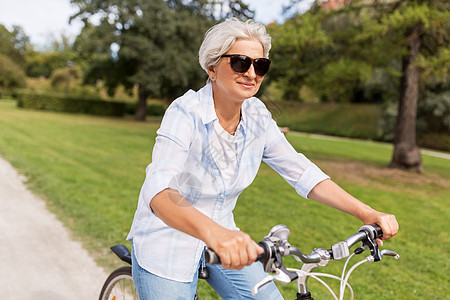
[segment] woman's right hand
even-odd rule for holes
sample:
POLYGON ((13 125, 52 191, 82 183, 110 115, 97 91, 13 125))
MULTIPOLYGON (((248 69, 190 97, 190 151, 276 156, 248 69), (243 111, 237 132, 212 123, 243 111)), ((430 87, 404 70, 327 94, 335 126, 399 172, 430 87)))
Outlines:
POLYGON ((263 253, 263 249, 255 242, 251 239, 249 235, 241 231, 229 230, 221 226, 195 208, 187 201, 182 196, 177 190, 166 189, 155 196, 150 203, 150 207, 155 214, 164 222, 169 226, 204 241, 208 247, 212 248, 220 258, 223 267, 229 269, 241 269, 246 266, 251 264, 257 259, 257 255, 263 253))
POLYGON ((258 245, 255 241, 253 241, 249 235, 241 231, 229 230, 222 227, 217 227, 212 233, 210 241, 207 241, 207 246, 213 249, 220 258, 223 267, 229 269, 240 269, 251 264, 256 261, 258 254, 263 254, 263 248, 258 245))

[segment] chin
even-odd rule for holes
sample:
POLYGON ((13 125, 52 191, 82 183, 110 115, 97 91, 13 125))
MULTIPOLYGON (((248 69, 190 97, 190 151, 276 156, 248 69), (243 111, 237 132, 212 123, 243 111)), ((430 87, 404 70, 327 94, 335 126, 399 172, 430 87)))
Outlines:
POLYGON ((240 94, 246 99, 252 97, 257 93, 259 89, 255 88, 248 90, 241 90, 241 93, 240 94))

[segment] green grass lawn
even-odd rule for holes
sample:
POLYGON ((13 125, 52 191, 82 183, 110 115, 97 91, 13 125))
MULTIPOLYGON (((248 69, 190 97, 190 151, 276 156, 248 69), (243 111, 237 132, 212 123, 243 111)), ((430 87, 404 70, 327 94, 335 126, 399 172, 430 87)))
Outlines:
POLYGON ((357 104, 315 103, 283 102, 271 102, 267 104, 280 126, 286 126, 297 131, 312 132, 340 136, 348 136, 357 138, 370 139, 378 138, 377 129, 380 112, 380 106, 371 104, 357 104))
MULTIPOLYGON (((145 168, 149 162, 158 122, 139 123, 129 120, 16 109, 14 101, 0 101, 0 154, 28 178, 28 186, 38 195, 45 199, 48 207, 72 230, 74 238, 82 241, 100 265, 110 270, 122 264, 108 251, 111 245, 124 242, 135 211, 139 191, 145 175, 145 168)), ((397 237, 385 243, 385 247, 399 252, 401 259, 397 261, 389 257, 379 263, 365 264, 354 272, 350 280, 358 299, 447 299, 449 292, 449 249, 450 241, 448 230, 450 211, 450 160, 423 156, 425 174, 418 174, 385 168, 390 161, 392 148, 389 144, 340 139, 331 139, 303 134, 291 133, 288 138, 297 150, 304 153, 316 163, 338 183, 358 198, 377 209, 396 214, 401 228, 397 237)), ((313 201, 303 199, 278 175, 264 164, 254 183, 241 195, 235 213, 238 226, 257 240, 262 239, 273 225, 286 224, 291 230, 290 242, 308 254, 315 247, 328 248, 334 243, 355 232, 361 225, 358 220, 313 201)), ((310 287, 316 299, 332 299, 320 284, 310 279, 310 287)), ((279 285, 286 300, 295 298, 296 284, 279 285)), ((344 262, 332 262, 327 268, 317 269, 338 275, 344 262)), ((202 281, 199 288, 201 299, 217 299, 202 281)))

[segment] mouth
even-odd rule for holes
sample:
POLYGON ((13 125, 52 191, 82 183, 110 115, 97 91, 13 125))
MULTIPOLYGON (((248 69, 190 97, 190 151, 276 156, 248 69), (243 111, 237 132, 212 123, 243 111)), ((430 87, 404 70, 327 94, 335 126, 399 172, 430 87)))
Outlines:
POLYGON ((238 82, 238 84, 247 89, 251 89, 255 87, 255 84, 254 83, 246 82, 238 82))

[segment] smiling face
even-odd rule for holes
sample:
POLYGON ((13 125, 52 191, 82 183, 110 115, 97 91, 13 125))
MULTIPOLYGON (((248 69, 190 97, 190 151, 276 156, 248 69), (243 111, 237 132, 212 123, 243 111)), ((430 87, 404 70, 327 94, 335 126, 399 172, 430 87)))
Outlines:
MULTIPOLYGON (((245 73, 237 73, 232 70, 229 57, 223 57, 216 66, 210 68, 208 72, 210 78, 215 78, 212 80, 214 100, 225 99, 227 101, 231 101, 237 104, 241 104, 244 100, 253 96, 257 93, 264 78, 264 76, 259 76, 255 74, 253 63, 245 73)), ((238 54, 245 55, 253 59, 262 58, 264 53, 262 44, 257 39, 238 39, 229 50, 226 54, 238 54)))

